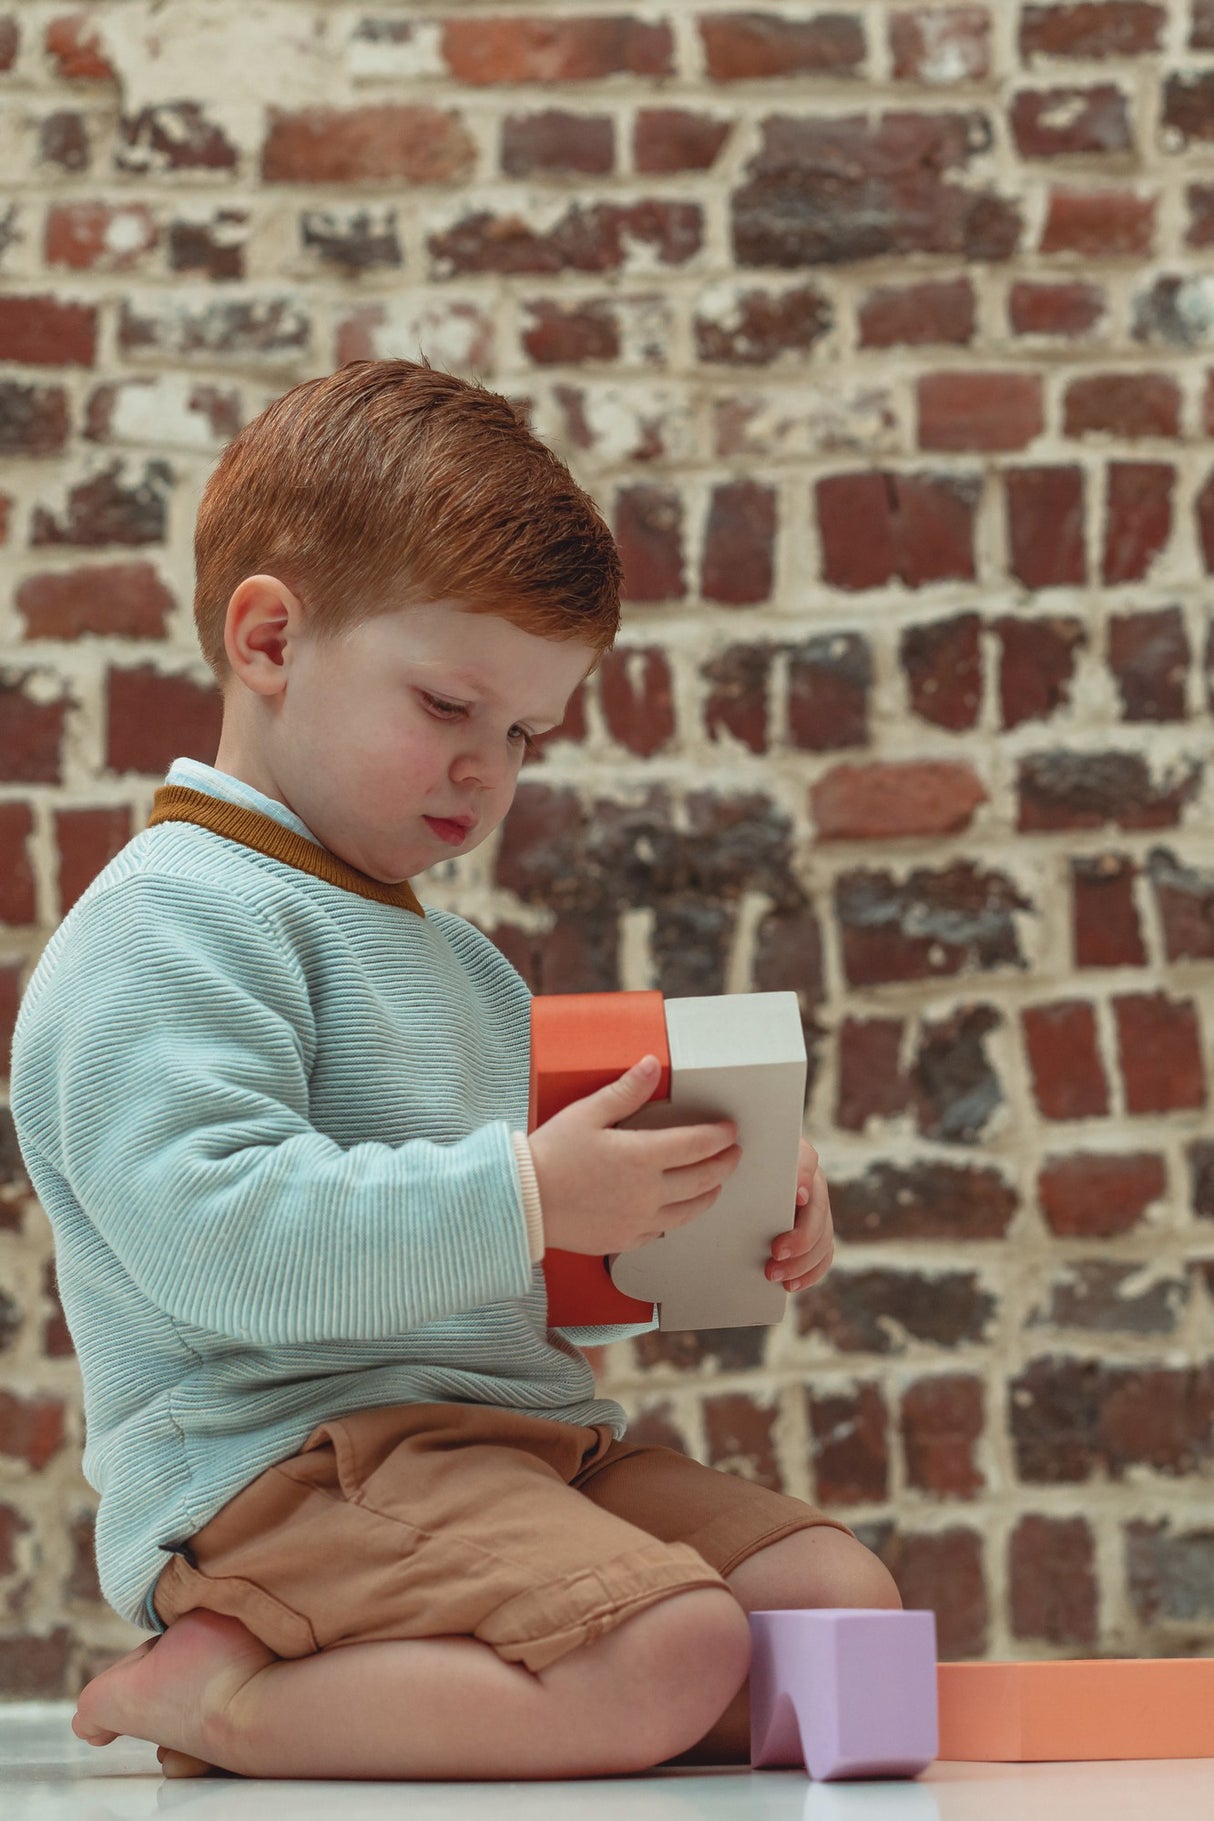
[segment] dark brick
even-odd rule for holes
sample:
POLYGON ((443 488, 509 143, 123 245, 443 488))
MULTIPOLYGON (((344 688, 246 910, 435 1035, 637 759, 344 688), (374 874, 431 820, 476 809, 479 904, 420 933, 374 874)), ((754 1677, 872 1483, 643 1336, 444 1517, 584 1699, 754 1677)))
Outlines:
POLYGON ((723 82, 818 75, 853 75, 866 57, 863 26, 854 15, 825 13, 803 20, 783 19, 773 12, 748 11, 702 16, 698 22, 708 77, 723 82))
POLYGON ((1022 159, 1040 159, 1079 155, 1093 157, 1127 154, 1134 149, 1127 95, 1113 83, 1091 86, 1019 91, 1013 98, 1009 117, 1015 146, 1022 159))
POLYGON ((851 1391, 831 1396, 807 1394, 811 1458, 816 1499, 825 1505, 882 1502, 889 1493, 888 1416, 880 1385, 868 1382, 851 1391))
POLYGON ((733 130, 733 122, 683 108, 642 108, 637 111, 634 132, 634 164, 638 173, 645 175, 665 175, 712 169, 733 130))
POLYGON ((835 906, 842 936, 844 972, 850 986, 869 985, 887 981, 924 979, 1009 966, 1024 967, 1013 912, 1032 908, 1004 873, 981 871, 973 862, 959 861, 937 872, 918 868, 901 884, 887 871, 856 869, 840 875, 835 884, 835 906))
POLYGON ((905 1609, 930 1609, 936 1614, 937 1654, 941 1661, 981 1659, 986 1655, 991 1614, 986 1582, 983 1538, 974 1530, 957 1527, 909 1535, 901 1525, 886 1561, 896 1581, 905 1609))
POLYGON ((1214 142, 1214 68, 1187 73, 1178 73, 1169 77, 1165 85, 1161 124, 1176 134, 1183 144, 1214 142))
POLYGON ((653 248, 662 266, 684 265, 702 248, 703 216, 699 203, 651 200, 626 203, 572 203, 553 226, 540 232, 521 214, 500 215, 488 208, 473 208, 450 228, 427 236, 432 275, 440 279, 460 274, 551 275, 566 271, 606 272, 623 270, 633 244, 653 248))
POLYGON ((865 1353, 886 1357, 904 1354, 913 1342, 950 1349, 987 1340, 996 1305, 994 1296, 982 1288, 976 1273, 963 1271, 933 1273, 876 1269, 845 1272, 836 1269, 816 1287, 813 1296, 796 1305, 797 1334, 819 1336, 842 1354, 865 1353))
POLYGON ((790 743, 799 750, 827 751, 867 744, 869 699, 872 682, 872 661, 868 643, 856 633, 819 634, 790 649, 788 675, 788 732, 790 743))
POLYGON ((554 108, 531 113, 509 115, 502 121, 500 162, 503 174, 515 177, 539 175, 604 175, 615 169, 614 122, 610 115, 594 115, 554 108))
POLYGON ((1018 1472, 1025 1482, 1042 1484, 1082 1484, 1101 1474, 1120 1484, 1133 1468, 1144 1468, 1176 1478, 1207 1469, 1214 1446, 1214 1368, 1173 1369, 1143 1365, 1107 1367, 1096 1361, 1056 1357, 1035 1359, 1009 1385, 1009 1415, 1018 1472))
POLYGON ((1170 463, 1110 462, 1107 476, 1106 525, 1102 574, 1104 583, 1114 585, 1144 579, 1168 542, 1172 528, 1172 497, 1177 471, 1170 463))
POLYGON ((1019 827, 1021 831, 1099 828, 1112 824, 1129 830, 1176 826, 1183 808, 1199 788, 1202 767, 1197 761, 1156 784, 1142 754, 1127 752, 1079 753, 1065 748, 1023 757, 1019 767, 1019 827))
POLYGON ((1122 718, 1127 721, 1175 721, 1187 718, 1187 679, 1192 656, 1181 608, 1171 608, 1111 616, 1109 623, 1109 661, 1122 702, 1122 718))
POLYGON ((1201 1219, 1214 1220, 1214 1140, 1197 1139, 1191 1142, 1187 1149, 1192 1207, 1195 1214, 1201 1219))
POLYGON ((187 99, 158 102, 119 118, 113 160, 116 170, 131 175, 161 176, 180 171, 231 172, 239 166, 239 150, 220 125, 208 117, 199 103, 187 99))
MULTIPOLYGON (((404 262, 395 208, 375 210, 361 207, 350 211, 338 209, 302 209, 299 220, 300 246, 307 252, 350 276, 376 270, 398 270, 404 262)), ((216 259, 210 256, 207 241, 195 239, 196 230, 190 229, 191 238, 174 238, 172 258, 176 269, 195 269, 200 265, 209 277, 219 276, 216 259), (184 260, 184 268, 176 264, 184 260)), ((223 270, 223 276, 241 276, 244 252, 239 248, 238 271, 223 270)))
POLYGON ((1065 396, 1065 434, 1073 438, 1099 432, 1119 440, 1143 438, 1176 438, 1180 432, 1180 390, 1174 377, 1156 373, 1132 374, 1095 374, 1071 382, 1065 396))
POLYGON ((770 116, 762 122, 762 142, 731 202, 735 260, 743 266, 803 267, 915 252, 949 254, 978 261, 1008 259, 1018 245, 1021 223, 1018 205, 989 191, 968 189, 953 176, 991 144, 991 124, 983 114, 891 112, 871 123, 865 115, 819 119, 810 114, 770 116))
POLYGON ((0 380, 0 456, 36 456, 63 453, 70 431, 70 414, 67 394, 63 386, 25 384, 16 380, 0 380))
POLYGON ((1007 615, 993 622, 1001 647, 999 678, 1002 726, 1007 730, 1031 719, 1045 719, 1070 702, 1077 652, 1086 647, 1087 637, 1082 621, 1064 616, 1035 618, 1007 615))
POLYGON ((1029 589, 1082 585, 1086 580, 1084 472, 1074 465, 1009 469, 1005 476, 1007 518, 1011 570, 1029 589))
POLYGON ((37 548, 58 546, 101 547, 112 544, 141 545, 163 542, 167 527, 167 505, 174 479, 173 470, 162 460, 145 461, 141 478, 124 483, 125 461, 114 460, 93 476, 69 488, 65 512, 59 517, 38 503, 33 508, 30 543, 37 548))
POLYGON ((1095 1539, 1086 1517, 1050 1517, 1028 1513, 1018 1519, 1009 1544, 1010 1603, 1012 1632, 1016 1638, 1043 1639, 1056 1646, 1094 1646, 1097 1640, 1099 1625, 1099 1584, 1096 1570, 1095 1539))
POLYGON ((624 571, 623 598, 636 601, 652 601, 683 598, 686 592, 683 544, 682 499, 677 490, 648 484, 617 489, 614 530, 624 571))
POLYGON ((899 1062, 905 1022, 898 1018, 844 1018, 838 1032, 838 1090, 834 1117, 836 1124, 846 1130, 863 1131, 870 1119, 887 1120, 898 1116, 908 1108, 911 1090, 899 1062))
POLYGON ((1193 183, 1187 186, 1186 194, 1189 208, 1189 223, 1185 239, 1185 246, 1201 249, 1214 246, 1214 184, 1193 183))
POLYGON ((778 1492, 788 1490, 783 1484, 775 1435, 776 1409, 763 1406, 748 1392, 732 1392, 706 1396, 702 1402, 707 1465, 722 1471, 740 1474, 749 1481, 778 1492))
POLYGON ((700 589, 704 598, 736 606, 755 604, 769 599, 773 583, 777 504, 776 488, 752 481, 740 480, 719 484, 712 492, 701 567, 700 589))
POLYGON ((1153 889, 1164 938, 1165 952, 1169 962, 1184 960, 1214 960, 1214 870, 1204 871, 1183 865, 1174 853, 1161 847, 1150 852, 1147 869, 1153 889))
POLYGON ((982 1491, 986 1480, 975 1454, 984 1432, 984 1389, 980 1379, 961 1373, 920 1379, 906 1390, 902 1398, 900 1419, 908 1486, 931 1494, 937 1498, 972 1498, 982 1491))
POLYGON ((857 315, 861 347, 887 347, 901 345, 968 345, 975 328, 975 299, 972 285, 968 277, 897 287, 882 287, 868 293, 861 301, 857 315))
POLYGON ((49 702, 37 699, 25 689, 35 672, 0 671, 0 781, 15 784, 38 783, 62 785, 62 753, 68 713, 74 704, 68 694, 59 694, 49 702))
POLYGON ((1136 870, 1133 860, 1123 855, 1105 854, 1088 858, 1072 858, 1071 866, 1074 954, 1077 967, 1143 966, 1147 958, 1134 893, 1136 870))
MULTIPOLYGON (((212 222, 172 222, 168 232, 168 260, 171 271, 198 274, 217 282, 241 280, 246 276, 245 247, 250 219, 247 210, 218 210, 212 222)), ((362 215, 363 231, 352 225, 344 234, 331 232, 322 250, 339 265, 357 271, 378 264, 391 266, 401 264, 399 244, 390 237, 378 237, 371 229, 368 215, 362 215)), ((301 244, 308 246, 307 217, 301 221, 301 244)))
POLYGON ((1036 1104, 1045 1118, 1053 1120, 1066 1120, 1105 1115, 1109 1110, 1108 1086, 1098 1047, 1093 1006, 1083 1001, 1061 1001, 1054 1004, 1023 1008, 1022 1022, 1036 1104))
POLYGON ((848 1243, 921 1239, 957 1241, 1005 1238, 1019 1202, 1014 1188, 994 1169, 929 1160, 904 1164, 875 1163, 854 1179, 835 1178, 831 1185, 832 1210, 837 1237, 848 1243))
POLYGON ((698 360, 741 366, 766 366, 789 354, 804 355, 832 328, 833 312, 829 301, 816 287, 804 285, 781 291, 747 288, 737 293, 734 310, 727 323, 697 312, 693 322, 698 360))
POLYGON ((1134 302, 1132 332, 1134 340, 1145 343, 1157 342, 1180 349, 1199 348, 1206 344, 1209 332, 1210 310, 1207 274, 1185 276, 1165 275, 1156 279, 1134 302))
POLYGON ((1002 1025, 1000 1015, 989 1005, 963 1005, 947 1018, 935 1023, 924 1022, 911 1075, 918 1128, 922 1135, 946 1143, 979 1143, 1005 1098, 984 1046, 984 1038, 1002 1025))
POLYGON ((702 667, 702 674, 710 687, 705 703, 705 730, 714 742, 724 730, 756 754, 766 752, 768 745, 768 699, 772 662, 772 648, 756 645, 733 645, 702 667))
POLYGON ((981 706, 982 676, 979 636, 980 622, 976 613, 964 613, 948 619, 904 629, 898 652, 908 682, 911 706, 922 719, 953 731, 963 731, 976 725, 981 706))
POLYGON ((1195 1627, 1206 1628, 1214 1616, 1214 1531, 1200 1521, 1190 1528, 1180 1528, 1186 1521, 1179 1517, 1153 1520, 1138 1519, 1125 1525, 1126 1584, 1135 1614, 1143 1625, 1163 1621, 1182 1626, 1191 1635, 1195 1627))
POLYGON ((1149 4, 1144 0, 1083 0, 1077 5, 1026 5, 1021 16, 1019 39, 1020 56, 1027 61, 1036 56, 1093 59, 1136 57, 1159 49, 1168 16, 1165 6, 1149 4))

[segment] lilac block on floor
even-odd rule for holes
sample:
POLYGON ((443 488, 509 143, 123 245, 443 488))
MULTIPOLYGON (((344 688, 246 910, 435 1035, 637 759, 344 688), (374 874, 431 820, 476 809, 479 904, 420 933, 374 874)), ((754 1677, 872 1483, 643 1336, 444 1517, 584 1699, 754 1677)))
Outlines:
POLYGON ((750 1691, 752 1767, 803 1765, 814 1779, 915 1776, 934 1760, 938 1747, 936 1627, 934 1612, 852 1609, 787 1609, 749 1613, 752 1644, 750 1691))

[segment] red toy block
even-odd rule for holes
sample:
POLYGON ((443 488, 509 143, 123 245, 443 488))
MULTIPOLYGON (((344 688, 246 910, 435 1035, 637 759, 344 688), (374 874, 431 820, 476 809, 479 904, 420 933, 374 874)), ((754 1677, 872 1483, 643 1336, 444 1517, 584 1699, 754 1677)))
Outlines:
POLYGON ((938 1668, 939 1754, 941 1760, 1000 1762, 1071 1762, 1091 1760, 1214 1758, 1214 1658, 1070 1660, 1011 1663, 940 1664, 938 1668))
MULTIPOLYGON (((667 1099, 670 1091, 670 1060, 663 995, 656 991, 595 994, 538 996, 531 1001, 531 1063, 529 1132, 571 1103, 610 1084, 648 1053, 657 1056, 662 1073, 652 1099, 667 1099)), ((551 1328, 651 1322, 656 1305, 625 1294, 613 1283, 605 1257, 548 1249, 542 1264, 548 1288, 548 1323, 551 1328)))

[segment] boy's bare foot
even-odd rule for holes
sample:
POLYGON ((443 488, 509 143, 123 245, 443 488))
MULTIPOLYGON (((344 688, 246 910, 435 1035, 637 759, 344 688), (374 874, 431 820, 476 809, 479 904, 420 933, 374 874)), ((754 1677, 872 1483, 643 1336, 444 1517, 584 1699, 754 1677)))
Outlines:
POLYGON ((162 1635, 149 1639, 95 1678, 81 1691, 71 1729, 88 1744, 103 1746, 122 1734, 145 1739, 162 1747, 158 1755, 166 1777, 200 1776, 214 1771, 214 1725, 233 1696, 257 1672, 278 1658, 238 1620, 200 1608, 184 1615, 162 1635))

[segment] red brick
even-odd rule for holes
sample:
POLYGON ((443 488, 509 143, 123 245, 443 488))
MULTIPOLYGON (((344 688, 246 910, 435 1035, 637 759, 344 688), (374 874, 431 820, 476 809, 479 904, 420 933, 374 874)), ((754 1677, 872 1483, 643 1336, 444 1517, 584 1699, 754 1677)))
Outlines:
POLYGON ((502 123, 500 161, 502 172, 510 176, 585 174, 600 175, 611 173, 615 165, 614 122, 610 115, 590 115, 555 108, 528 114, 507 116, 502 123))
POLYGON ((990 16, 984 7, 966 5, 949 7, 895 12, 890 16, 889 35, 894 79, 928 85, 952 86, 959 82, 984 81, 990 73, 990 16))
POLYGON ((700 310, 693 319, 698 360, 750 366, 770 364, 786 353, 806 354, 830 329, 834 318, 829 302, 817 287, 803 285, 772 293, 750 287, 735 294, 734 307, 726 321, 700 310))
POLYGON ((1161 1113, 1202 1107, 1207 1103, 1197 1008, 1192 1000, 1171 1000, 1161 993, 1120 995, 1113 1001, 1117 1024, 1121 1073, 1124 1081, 1127 1111, 1132 1114, 1161 1113))
POLYGON ((612 300, 589 299, 563 306, 554 299, 526 299, 522 307, 530 316, 531 324, 521 336, 522 344, 531 360, 538 364, 580 365, 587 361, 612 361, 618 359, 621 351, 618 321, 612 300))
POLYGON ((847 1018, 842 1019, 838 1035, 838 1082, 835 1122, 845 1130, 863 1131, 870 1119, 889 1120, 906 1111, 910 1103, 910 1087, 899 1061, 905 1022, 897 1018, 847 1018))
POLYGON ((151 169, 160 174, 184 171, 204 173, 233 172, 241 162, 241 152, 222 126, 195 100, 157 100, 131 114, 119 117, 118 140, 113 153, 113 163, 117 171, 144 178, 151 169))
POLYGON ((1143 580, 1170 539, 1172 524, 1172 496, 1177 472, 1171 464, 1151 463, 1110 463, 1107 478, 1106 523, 1102 576, 1107 585, 1143 580))
POLYGON ((819 840, 891 839, 951 834, 968 827, 978 806, 987 800, 986 790, 968 765, 946 761, 910 761, 837 766, 810 788, 810 802, 819 840))
POLYGON ((128 670, 109 669, 105 691, 106 717, 105 764, 112 773, 134 772, 162 778, 175 756, 192 757, 213 764, 222 723, 222 698, 216 685, 183 675, 166 675, 149 664, 128 670))
POLYGON ((1075 965, 1081 967, 1143 966, 1147 959, 1134 893, 1136 870, 1133 860, 1125 856, 1105 854, 1071 861, 1072 913, 1075 965))
POLYGON ((63 809, 55 811, 55 836, 58 859, 57 884, 59 918, 64 917, 84 891, 133 836, 132 813, 128 804, 63 809))
POLYGON ((11 1058, 12 1042, 18 1007, 23 987, 23 965, 21 961, 9 962, 0 961, 0 1076, 7 1076, 11 1070, 11 1058))
POLYGON ((612 738, 638 756, 650 757, 673 739, 675 724, 670 669, 665 653, 658 647, 622 647, 607 654, 599 669, 599 696, 607 728, 612 738))
POLYGON ((1105 314, 1107 302, 1104 292, 1097 286, 1082 282, 1056 283, 1016 281, 1009 292, 1009 321, 1016 334, 1076 338, 1087 335, 1105 314))
POLYGON ((1199 537, 1206 573, 1214 575, 1214 470, 1197 496, 1196 505, 1199 537))
POLYGON ((646 175, 664 175, 712 169, 733 131, 733 121, 681 108, 642 108, 637 111, 634 130, 634 164, 638 173, 646 175))
POLYGON ((752 605, 769 599, 773 585, 777 503, 776 489, 757 482, 741 480, 722 483, 712 490, 701 568, 700 592, 707 599, 731 605, 752 605))
POLYGON ((1109 661, 1122 702, 1122 718, 1128 721, 1175 721, 1187 718, 1187 680, 1192 654, 1180 607, 1112 615, 1109 624, 1109 661))
POLYGON ((459 82, 475 86, 524 83, 550 84, 599 80, 614 75, 673 76, 673 35, 667 23, 649 24, 629 17, 583 16, 551 19, 528 14, 450 20, 443 25, 442 54, 452 76, 459 82))
POLYGON ((1115 373, 1092 375, 1070 382, 1065 395, 1065 433, 1073 438, 1100 432, 1122 440, 1146 437, 1177 438, 1180 433, 1181 394, 1177 382, 1167 374, 1149 372, 1134 374, 1115 373))
POLYGON ((145 204, 111 204, 95 201, 79 201, 53 205, 47 211, 43 243, 43 259, 50 266, 58 265, 80 270, 127 271, 137 267, 146 253, 157 247, 161 234, 152 211, 145 204))
POLYGON ((165 638, 167 615, 174 609, 174 598, 151 564, 138 562, 86 566, 31 575, 18 585, 14 607, 25 620, 24 638, 74 641, 83 635, 134 638, 165 638))
POLYGON ((1099 1632, 1099 1584, 1096 1568, 1095 1539, 1085 1517, 1048 1517, 1029 1513, 1018 1520, 1009 1544, 1010 1605, 1013 1636, 1020 1638, 1041 1638, 1056 1646, 1095 1646, 1099 1632))
POLYGON ((698 23, 709 77, 720 82, 813 75, 852 74, 864 61, 866 51, 863 28, 858 17, 840 14, 824 14, 804 20, 787 20, 771 12, 747 11, 701 17, 698 23))
POLYGON ((93 305, 67 302, 48 294, 0 296, 0 362, 61 366, 72 365, 90 367, 96 363, 97 311, 93 305))
POLYGON ((919 443, 922 448, 944 450, 1012 451, 1025 448, 1044 428, 1041 378, 1037 375, 966 370, 925 375, 918 381, 919 443))
POLYGON ((1098 1049, 1095 1019, 1092 1005, 1079 1001, 1063 1001, 1022 1010, 1022 1020, 1035 1098, 1042 1116, 1052 1120, 1066 1120, 1103 1115, 1109 1111, 1108 1088, 1098 1049))
POLYGON ((67 389, 61 385, 40 385, 13 379, 0 379, 0 455, 45 455, 62 453, 67 444, 71 428, 71 414, 67 389))
POLYGON ((869 695, 872 683, 872 660, 868 644, 856 633, 817 635, 790 650, 788 672, 788 735, 790 744, 798 750, 823 751, 866 745, 868 738, 869 695))
POLYGON ((772 664, 772 648, 756 645, 734 645, 704 665, 702 674, 711 687, 705 701, 705 729, 709 739, 717 740, 724 729, 756 754, 766 752, 768 745, 768 698, 772 664))
POLYGON ((899 657, 907 679, 912 710, 924 719, 956 732, 975 726, 981 706, 982 674, 978 615, 966 612, 945 620, 906 628, 900 640, 899 657))
POLYGON ((35 881, 27 844, 33 828, 32 810, 27 802, 11 801, 0 803, 0 922, 10 926, 33 925, 37 919, 35 881))
POLYGON ((338 184, 371 182, 454 183, 469 176, 476 165, 476 143, 458 115, 428 106, 386 103, 353 108, 311 107, 291 112, 271 106, 261 157, 261 179, 268 183, 338 184))
POLYGON ((1014 575, 1030 589, 1081 585, 1087 578, 1085 531, 1085 480, 1082 470, 1075 466, 1008 469, 1005 479, 1010 566, 1014 575))
POLYGON ((684 573, 682 499, 675 489, 639 485, 617 489, 615 532, 624 573, 623 598, 636 601, 648 601, 683 598, 686 592, 684 573))
POLYGON ((33 1394, 26 1398, 0 1389, 0 1454, 19 1461, 36 1471, 44 1469, 64 1445, 66 1432, 66 1406, 62 1397, 33 1394))
POLYGON ((45 34, 46 56, 54 62, 54 77, 62 80, 118 82, 117 74, 102 50, 99 23, 91 14, 82 11, 63 15, 48 21, 45 34))
POLYGON ((867 471, 853 474, 828 476, 816 484, 815 495, 823 558, 823 579, 833 586, 853 590, 883 586, 897 579, 913 589, 937 581, 975 578, 974 521, 981 486, 976 477, 867 471))
POLYGON ((1159 49, 1168 16, 1166 7, 1137 0, 1083 0, 1077 5, 1026 5, 1021 16, 1019 39, 1021 58, 1028 61, 1037 56, 1092 60, 1139 56, 1159 49))
POLYGON ((1014 95, 1009 118, 1016 150, 1023 159, 1041 159, 1065 156, 1102 156, 1127 154, 1134 148, 1127 94, 1114 84, 1059 88, 1044 90, 1023 90, 1014 95))
POLYGON ((20 675, 11 670, 0 676, 0 782, 62 784, 62 750, 68 712, 73 705, 70 696, 63 694, 49 701, 38 700, 25 692, 30 673, 20 675))
POLYGON ((888 1417, 880 1385, 871 1382, 836 1395, 808 1394, 811 1459, 814 1467, 815 1497, 824 1505, 883 1501, 888 1495, 888 1417))
POLYGON ((1207 376, 1203 405, 1203 426, 1205 435, 1214 439, 1214 369, 1207 376))
POLYGON ((1167 1184, 1164 1158, 1154 1153, 1076 1153, 1048 1158, 1038 1176, 1038 1198, 1051 1234, 1061 1238, 1104 1239, 1117 1237, 1140 1224, 1148 1208, 1164 1198, 1167 1184))
POLYGON ((1193 183, 1189 185, 1186 191, 1189 208, 1189 222, 1185 245, 1196 248, 1214 247, 1214 184, 1193 183))
POLYGON ((742 1390, 705 1396, 701 1406, 706 1446, 704 1463, 718 1470, 744 1475, 748 1482, 779 1492, 789 1491, 783 1482, 775 1436, 777 1406, 759 1394, 742 1390))
POLYGON ((685 265, 700 250, 703 240, 703 211, 698 202, 644 199, 624 204, 572 202, 553 226, 538 231, 532 220, 517 211, 498 215, 490 208, 473 208, 449 228, 426 236, 432 276, 443 279, 456 274, 551 275, 569 270, 597 273, 624 269, 634 245, 655 249, 657 259, 665 266, 685 265))
POLYGON ((1214 0, 1191 0, 1191 27, 1188 43, 1190 49, 1214 51, 1214 0))
POLYGON ((908 1486, 942 1498, 973 1498, 984 1489, 986 1479, 975 1454, 984 1432, 984 1392, 981 1379, 959 1373, 919 1379, 903 1393, 900 1416, 908 1486))
POLYGON ((1169 963, 1181 960, 1214 961, 1214 872, 1203 872, 1183 864, 1167 849, 1155 848, 1149 856, 1148 867, 1164 937, 1165 956, 1169 963))
POLYGON ((1086 643, 1086 634, 1081 621, 1066 617, 1029 617, 1009 614, 993 623, 1001 645, 999 679, 1002 725, 1007 730, 1032 719, 1045 719, 1070 702, 1076 654, 1086 643))
POLYGON ((861 347, 886 347, 898 345, 967 344, 972 338, 975 322, 975 302, 972 284, 965 278, 897 287, 883 287, 869 293, 862 299, 858 313, 861 347))
POLYGON ((1170 76, 1164 87, 1161 126, 1176 136, 1182 145, 1214 143, 1214 68, 1170 76))
POLYGON ((8 15, 0 18, 0 71, 7 72, 14 67, 19 52, 20 38, 18 23, 15 17, 8 15))
POLYGON ((106 467, 69 488, 64 515, 58 516, 37 503, 32 512, 29 542, 34 547, 65 547, 92 548, 116 544, 135 546, 162 542, 167 529, 167 503, 174 476, 168 464, 156 458, 145 461, 140 472, 128 479, 125 474, 127 459, 116 456, 106 467))
POLYGON ((835 914, 841 929, 844 970, 848 985, 859 986, 1023 965, 1013 912, 1032 908, 1004 873, 982 871, 969 862, 959 861, 937 872, 917 868, 905 882, 897 882, 889 872, 866 867, 839 875, 835 883, 835 914))
POLYGON ((1125 259, 1149 257, 1153 252, 1157 197, 1140 197, 1129 191, 1113 190, 1087 191, 1053 190, 1039 250, 1046 254, 1076 254, 1088 259, 1125 259))

